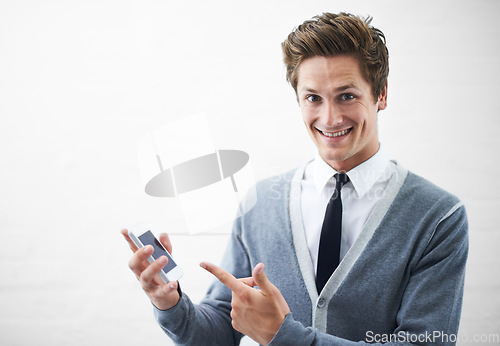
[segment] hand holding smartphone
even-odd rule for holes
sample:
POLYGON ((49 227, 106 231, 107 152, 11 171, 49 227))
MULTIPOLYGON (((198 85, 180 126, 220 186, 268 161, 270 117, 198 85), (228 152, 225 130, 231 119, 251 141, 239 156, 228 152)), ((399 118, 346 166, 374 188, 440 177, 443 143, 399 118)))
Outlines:
POLYGON ((148 258, 149 263, 151 263, 162 256, 166 256, 168 258, 168 262, 164 268, 159 273, 160 276, 165 283, 178 280, 183 275, 183 271, 177 264, 172 257, 160 242, 153 234, 149 228, 145 223, 139 223, 130 229, 128 232, 130 238, 139 249, 147 245, 152 245, 154 249, 154 253, 148 258))

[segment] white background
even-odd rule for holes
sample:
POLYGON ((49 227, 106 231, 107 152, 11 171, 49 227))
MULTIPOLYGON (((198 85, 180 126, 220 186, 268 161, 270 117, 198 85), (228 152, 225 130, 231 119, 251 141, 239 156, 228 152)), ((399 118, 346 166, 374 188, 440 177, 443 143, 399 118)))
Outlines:
MULTIPOLYGON (((279 45, 290 31, 303 21, 325 11, 346 11, 374 17, 373 24, 385 33, 390 53, 389 108, 380 113, 379 127, 382 146, 406 167, 458 195, 465 203, 470 217, 470 253, 461 326, 463 336, 500 332, 499 221, 499 116, 500 2, 494 1, 212 1, 90 0, 38 1, 1 0, 0 11, 0 345, 147 345, 171 343, 154 322, 150 305, 127 265, 131 253, 119 233, 121 228, 146 220, 156 232, 184 233, 186 229, 175 201, 146 196, 141 185, 136 149, 140 137, 182 116, 202 112, 207 113, 216 147, 223 149, 240 149, 249 153, 258 179, 296 167, 315 153, 306 134, 292 90, 286 83, 279 45)), ((174 253, 186 271, 181 286, 196 301, 200 300, 212 278, 197 267, 200 260, 219 261, 227 236, 173 235, 174 253)))

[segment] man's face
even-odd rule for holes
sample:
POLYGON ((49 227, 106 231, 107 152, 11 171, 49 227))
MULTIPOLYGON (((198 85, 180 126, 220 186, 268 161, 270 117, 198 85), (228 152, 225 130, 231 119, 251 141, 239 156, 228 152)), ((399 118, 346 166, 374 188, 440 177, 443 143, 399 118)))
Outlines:
POLYGON ((298 66, 298 77, 297 90, 298 98, 305 125, 323 160, 338 171, 347 171, 365 161, 377 152, 379 145, 377 127, 377 111, 387 108, 387 85, 376 101, 373 97, 371 85, 363 76, 358 60, 350 56, 342 56, 326 57, 316 56, 305 60, 298 66))

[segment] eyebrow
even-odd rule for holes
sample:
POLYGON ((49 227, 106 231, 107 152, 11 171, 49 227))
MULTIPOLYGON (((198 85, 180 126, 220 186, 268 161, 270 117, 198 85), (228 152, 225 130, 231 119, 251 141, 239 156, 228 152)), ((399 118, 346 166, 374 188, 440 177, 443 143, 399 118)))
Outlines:
POLYGON ((357 87, 356 83, 348 83, 348 84, 341 86, 337 88, 336 87, 336 91, 344 91, 348 89, 353 88, 357 89, 357 87))
MULTIPOLYGON (((357 83, 352 82, 338 87, 336 88, 335 89, 336 92, 341 92, 351 88, 359 89, 358 88, 356 84, 357 83)), ((305 89, 299 90, 301 91, 309 93, 318 93, 314 88, 306 87, 305 89)))
POLYGON ((306 89, 302 89, 298 90, 301 91, 309 93, 317 93, 317 91, 315 89, 311 88, 304 88, 306 89))

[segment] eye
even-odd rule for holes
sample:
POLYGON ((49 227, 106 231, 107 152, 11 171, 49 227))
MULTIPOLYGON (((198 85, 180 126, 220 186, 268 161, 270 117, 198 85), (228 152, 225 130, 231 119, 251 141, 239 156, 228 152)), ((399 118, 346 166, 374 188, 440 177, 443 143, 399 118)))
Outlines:
POLYGON ((310 95, 306 97, 307 100, 312 103, 318 102, 322 99, 317 95, 310 95))
POLYGON ((348 101, 353 99, 356 97, 353 94, 349 93, 345 93, 340 96, 342 101, 348 101))

